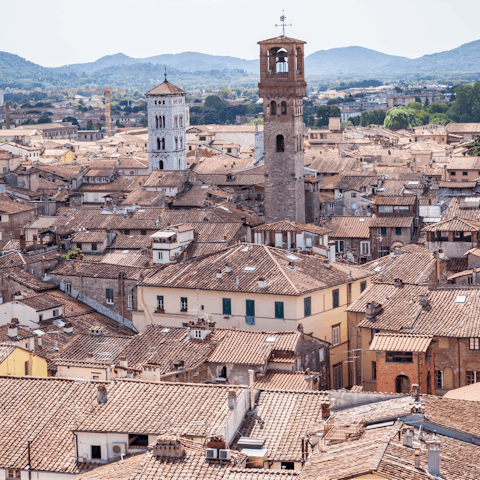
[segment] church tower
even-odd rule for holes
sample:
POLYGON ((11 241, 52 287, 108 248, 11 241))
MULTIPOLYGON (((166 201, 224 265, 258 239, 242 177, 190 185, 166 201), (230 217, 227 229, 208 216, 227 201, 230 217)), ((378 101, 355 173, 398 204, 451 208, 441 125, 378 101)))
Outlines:
POLYGON ((303 148, 303 98, 306 94, 306 85, 304 73, 304 46, 306 42, 286 37, 283 23, 283 34, 278 37, 258 42, 260 46, 260 72, 259 95, 263 100, 264 124, 265 204, 265 222, 269 223, 284 220, 305 223, 304 159, 303 148))
POLYGON ((185 102, 186 92, 168 82, 165 77, 165 81, 150 91, 146 93, 148 118, 149 150, 149 168, 150 174, 154 169, 165 170, 186 170, 187 166, 186 159, 186 107, 185 102))

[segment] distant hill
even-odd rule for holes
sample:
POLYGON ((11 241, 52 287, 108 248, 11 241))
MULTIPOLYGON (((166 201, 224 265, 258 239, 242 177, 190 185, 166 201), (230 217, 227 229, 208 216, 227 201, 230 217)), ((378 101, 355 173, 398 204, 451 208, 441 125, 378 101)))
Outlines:
POLYGON ((389 55, 373 50, 357 46, 350 46, 352 47, 335 48, 327 50, 321 50, 309 55, 305 59, 306 75, 358 74, 371 73, 380 72, 387 65, 397 61, 408 61, 409 58, 389 55))
POLYGON ((34 73, 42 71, 44 68, 17 55, 12 54, 5 52, 0 52, 0 71, 21 71, 34 73))

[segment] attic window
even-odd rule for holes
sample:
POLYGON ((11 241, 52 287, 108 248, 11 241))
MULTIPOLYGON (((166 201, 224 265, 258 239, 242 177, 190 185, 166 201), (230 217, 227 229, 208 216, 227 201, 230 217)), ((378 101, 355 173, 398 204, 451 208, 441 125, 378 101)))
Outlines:
POLYGON ((456 299, 456 303, 460 303, 461 304, 465 303, 467 296, 465 295, 458 295, 456 299))
POLYGON ((255 271, 257 267, 255 266, 246 266, 243 271, 247 272, 251 272, 255 271))
POLYGON ((267 338, 265 340, 266 343, 274 343, 276 341, 277 337, 275 336, 267 336, 267 338))

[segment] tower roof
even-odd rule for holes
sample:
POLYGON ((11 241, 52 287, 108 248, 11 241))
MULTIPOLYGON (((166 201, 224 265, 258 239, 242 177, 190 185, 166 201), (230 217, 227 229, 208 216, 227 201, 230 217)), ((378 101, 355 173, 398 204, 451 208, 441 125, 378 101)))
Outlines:
POLYGON ((170 83, 165 79, 166 80, 159 85, 148 92, 147 91, 146 95, 151 95, 174 94, 186 94, 186 92, 182 89, 170 83))
POLYGON ((306 44, 306 42, 304 41, 295 39, 290 37, 283 36, 279 36, 277 37, 276 37, 261 41, 258 42, 258 44, 306 44))

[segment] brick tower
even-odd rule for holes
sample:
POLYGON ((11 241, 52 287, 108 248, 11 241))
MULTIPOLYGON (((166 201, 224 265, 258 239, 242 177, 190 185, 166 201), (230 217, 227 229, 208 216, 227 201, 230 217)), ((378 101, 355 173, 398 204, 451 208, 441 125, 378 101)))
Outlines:
POLYGON ((282 220, 305 222, 304 160, 303 147, 303 98, 306 94, 306 85, 304 73, 304 46, 306 42, 287 37, 283 34, 278 37, 258 42, 260 46, 260 73, 259 94, 263 99, 264 123, 265 200, 265 219, 266 223, 282 220))

